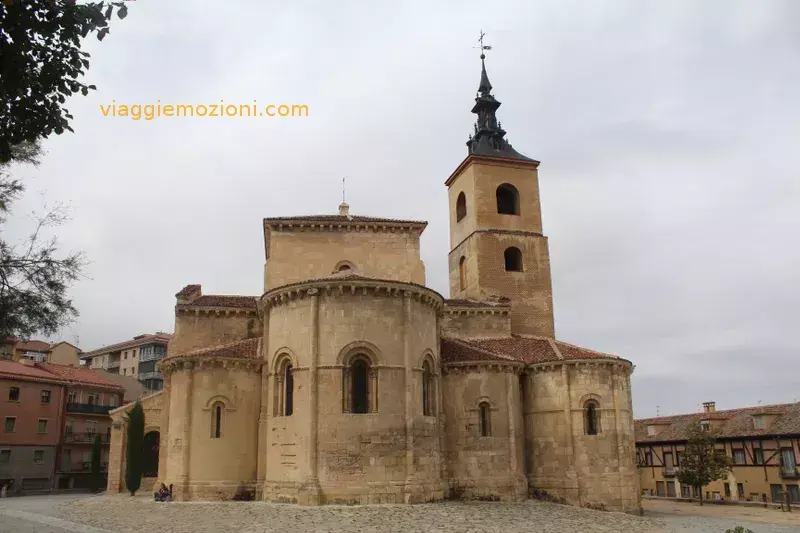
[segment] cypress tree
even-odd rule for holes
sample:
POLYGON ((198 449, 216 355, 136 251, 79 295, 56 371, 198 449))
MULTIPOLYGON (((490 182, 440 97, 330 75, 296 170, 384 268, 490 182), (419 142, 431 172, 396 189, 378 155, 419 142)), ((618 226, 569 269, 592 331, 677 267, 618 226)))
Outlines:
POLYGON ((145 422, 143 408, 138 400, 127 415, 126 472, 125 480, 127 489, 132 497, 140 487, 141 482, 143 463, 143 455, 144 427, 145 422))
POLYGON ((90 487, 93 492, 98 492, 101 486, 102 480, 101 468, 100 464, 101 460, 101 435, 95 435, 92 448, 91 463, 91 470, 90 487))

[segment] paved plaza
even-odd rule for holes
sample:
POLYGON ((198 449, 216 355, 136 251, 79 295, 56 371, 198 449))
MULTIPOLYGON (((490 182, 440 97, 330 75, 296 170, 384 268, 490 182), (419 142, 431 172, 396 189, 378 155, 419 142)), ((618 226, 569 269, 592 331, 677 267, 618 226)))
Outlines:
POLYGON ((111 495, 107 496, 60 495, 13 498, 0 501, 0 533, 140 533, 144 531, 163 533, 244 533, 289 531, 293 533, 316 532, 384 532, 388 533, 421 532, 464 533, 468 532, 615 533, 723 533, 736 525, 744 525, 757 533, 800 533, 800 513, 783 513, 774 510, 738 508, 708 505, 701 509, 695 504, 645 501, 645 516, 641 517, 531 501, 517 504, 448 502, 407 506, 399 505, 342 507, 338 506, 310 507, 249 502, 209 503, 156 503, 143 496, 111 495))

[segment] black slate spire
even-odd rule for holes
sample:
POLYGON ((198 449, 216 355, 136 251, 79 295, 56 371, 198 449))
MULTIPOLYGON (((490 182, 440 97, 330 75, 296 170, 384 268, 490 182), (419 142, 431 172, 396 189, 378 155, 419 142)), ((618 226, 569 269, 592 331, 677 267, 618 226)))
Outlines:
MULTIPOLYGON (((515 151, 505 138, 506 132, 496 118, 496 112, 501 104, 491 93, 492 87, 487 74, 485 64, 485 53, 480 54, 482 66, 480 82, 474 105, 471 112, 478 116, 474 127, 474 133, 467 142, 468 154, 492 156, 530 161, 535 161, 515 151)), ((481 44, 481 49, 491 49, 481 44)))

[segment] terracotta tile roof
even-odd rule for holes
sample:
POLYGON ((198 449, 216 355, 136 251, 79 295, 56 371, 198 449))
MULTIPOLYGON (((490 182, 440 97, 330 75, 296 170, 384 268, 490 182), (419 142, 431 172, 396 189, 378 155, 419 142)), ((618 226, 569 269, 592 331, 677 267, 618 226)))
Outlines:
POLYGON ((239 308, 245 308, 256 309, 257 305, 258 297, 252 296, 228 295, 203 295, 189 302, 177 304, 180 307, 216 307, 239 308))
POLYGON ((300 216, 278 217, 264 218, 264 225, 274 226, 283 223, 302 222, 309 223, 313 223, 317 222, 326 224, 337 223, 378 223, 382 224, 417 225, 427 226, 427 222, 423 221, 396 219, 349 215, 351 216, 328 214, 330 215, 314 215, 300 216))
POLYGON ((608 359, 618 359, 617 356, 602 353, 543 337, 513 335, 508 337, 463 340, 447 339, 447 343, 442 343, 442 362, 478 361, 479 354, 531 364, 562 360, 577 360, 601 358, 608 359))
POLYGON ((789 435, 800 436, 800 403, 751 407, 718 411, 710 413, 694 413, 635 420, 635 441, 640 442, 660 442, 685 440, 692 425, 708 419, 722 421, 721 425, 712 431, 715 436, 725 438, 789 435), (753 416, 760 414, 773 414, 778 416, 763 429, 756 429, 754 425, 753 416), (647 427, 654 424, 667 425, 658 435, 648 436, 647 427))
POLYGON ((483 301, 468 299, 445 299, 444 303, 446 307, 497 307, 510 306, 511 299, 507 298, 502 298, 496 301, 488 300, 483 300, 483 301))
POLYGON ((46 342, 38 340, 32 340, 30 341, 23 341, 16 345, 15 348, 20 350, 42 352, 47 352, 50 348, 50 344, 46 342))
POLYGON ((0 360, 0 379, 11 379, 15 380, 66 384, 66 382, 57 376, 39 367, 26 365, 21 363, 4 360, 0 360))
POLYGON ((108 378, 102 373, 98 371, 86 368, 48 363, 37 363, 36 366, 74 385, 82 385, 123 391, 125 388, 108 378))
POLYGON ((148 334, 140 335, 130 340, 115 344, 106 346, 89 352, 86 352, 81 355, 81 359, 85 359, 111 352, 127 349, 146 344, 155 343, 165 344, 172 338, 172 334, 160 333, 155 334, 148 334))
POLYGON ((517 362, 515 358, 500 353, 496 353, 478 346, 471 342, 467 342, 459 339, 449 338, 443 337, 440 342, 442 363, 454 363, 488 361, 517 362))
POLYGON ((309 283, 331 281, 365 281, 408 285, 429 291, 441 297, 438 292, 423 285, 407 281, 396 280, 381 278, 370 277, 353 270, 347 270, 326 276, 322 278, 317 278, 294 282, 284 285, 272 288, 267 291, 269 293, 282 290, 294 286, 309 283))
POLYGON ((201 284, 188 284, 175 295, 178 298, 190 295, 193 293, 201 291, 201 284))
POLYGON ((165 360, 176 358, 189 357, 210 357, 212 356, 245 359, 259 359, 261 355, 258 350, 260 338, 252 338, 232 342, 216 346, 194 350, 180 354, 168 356, 165 360))

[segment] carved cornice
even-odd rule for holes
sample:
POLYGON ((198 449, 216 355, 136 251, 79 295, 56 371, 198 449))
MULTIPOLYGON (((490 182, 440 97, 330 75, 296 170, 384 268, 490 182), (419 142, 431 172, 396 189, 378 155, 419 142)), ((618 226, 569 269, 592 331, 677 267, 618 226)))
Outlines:
POLYGON ((467 306, 457 306, 445 305, 443 311, 444 314, 454 316, 487 315, 496 315, 509 316, 511 309, 510 305, 501 307, 497 306, 487 306, 483 307, 467 306))
POLYGON ((207 370, 217 368, 222 368, 234 370, 239 370, 260 373, 265 361, 261 359, 247 359, 210 355, 187 355, 185 356, 176 356, 165 359, 160 362, 159 367, 165 377, 175 372, 196 370, 197 371, 207 370))
POLYGON ((186 315, 193 316, 222 317, 236 316, 251 317, 259 318, 259 311, 257 307, 252 309, 244 308, 205 307, 181 305, 176 305, 175 310, 176 316, 182 316, 186 315))
POLYGON ((312 297, 318 294, 327 297, 333 297, 346 294, 354 295, 358 294, 413 299, 431 307, 438 312, 443 308, 444 298, 434 290, 416 284, 396 281, 385 280, 345 279, 339 280, 335 279, 313 280, 279 287, 266 292, 261 299, 264 308, 277 307, 291 301, 312 297))
POLYGON ((526 372, 535 373, 560 370, 562 366, 572 366, 577 368, 584 367, 594 368, 607 367, 615 371, 628 375, 633 371, 633 366, 631 362, 624 359, 595 358, 591 359, 568 359, 552 361, 527 365, 525 368, 526 372))
POLYGON ((427 226, 427 222, 407 221, 366 221, 354 219, 356 220, 337 220, 333 221, 315 220, 271 220, 264 223, 265 229, 270 229, 282 232, 362 232, 385 233, 410 233, 419 236, 427 226))
POLYGON ((525 367, 524 363, 515 361, 472 361, 466 362, 443 363, 442 368, 443 375, 456 375, 485 372, 494 372, 518 374, 522 373, 525 367))

